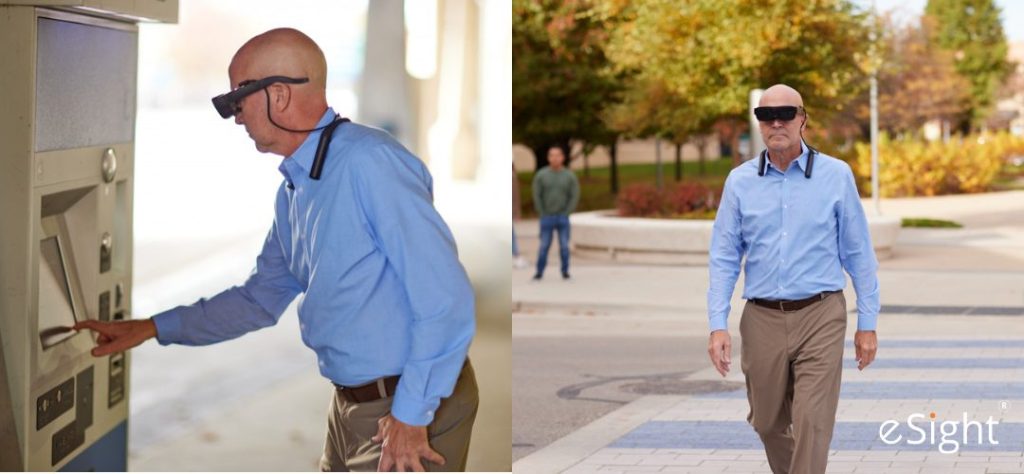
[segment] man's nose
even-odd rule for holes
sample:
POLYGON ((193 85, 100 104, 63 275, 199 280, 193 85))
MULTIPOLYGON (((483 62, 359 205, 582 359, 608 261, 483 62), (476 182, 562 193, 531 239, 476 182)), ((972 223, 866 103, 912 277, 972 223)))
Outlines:
POLYGON ((242 120, 240 113, 241 112, 239 112, 234 115, 234 119, 235 123, 240 125, 243 123, 242 120))

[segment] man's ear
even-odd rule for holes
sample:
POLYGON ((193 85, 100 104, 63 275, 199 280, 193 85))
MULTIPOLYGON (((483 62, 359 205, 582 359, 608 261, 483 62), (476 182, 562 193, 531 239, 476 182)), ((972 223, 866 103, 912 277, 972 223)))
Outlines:
POLYGON ((285 110, 289 107, 291 98, 291 89, 284 84, 276 83, 268 87, 271 97, 271 106, 274 112, 281 112, 285 110))

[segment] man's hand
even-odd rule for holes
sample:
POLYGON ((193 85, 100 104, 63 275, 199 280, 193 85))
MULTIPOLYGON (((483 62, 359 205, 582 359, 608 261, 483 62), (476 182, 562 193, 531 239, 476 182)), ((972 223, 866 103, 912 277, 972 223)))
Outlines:
POLYGON ((427 427, 407 425, 389 414, 378 420, 378 434, 372 438, 373 442, 383 443, 382 453, 378 467, 378 472, 386 472, 394 470, 405 472, 426 472, 420 461, 420 457, 439 465, 444 465, 445 461, 444 457, 432 449, 428 444, 427 427))
POLYGON ((877 333, 872 329, 871 331, 857 331, 855 334, 854 344, 856 353, 856 359, 858 362, 858 369, 862 370, 872 363, 875 358, 877 350, 877 333))
POLYGON ((97 341, 99 345, 91 351, 93 356, 98 357, 125 351, 134 347, 157 335, 156 327, 152 320, 146 319, 144 320, 134 320, 115 322, 104 322, 93 320, 86 320, 78 323, 72 328, 76 330, 87 329, 100 333, 97 341))
POLYGON ((710 333, 708 351, 712 364, 724 378, 730 369, 731 359, 731 338, 727 330, 717 330, 710 333))

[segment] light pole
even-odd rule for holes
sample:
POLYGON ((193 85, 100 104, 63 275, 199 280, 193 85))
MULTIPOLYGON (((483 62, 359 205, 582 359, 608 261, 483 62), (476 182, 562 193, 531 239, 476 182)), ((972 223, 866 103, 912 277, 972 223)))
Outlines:
POLYGON ((873 70, 870 80, 870 129, 871 151, 872 198, 876 214, 881 216, 879 189, 879 170, 878 147, 878 117, 877 94, 877 72, 873 70))
POLYGON ((870 131, 871 153, 872 199, 876 215, 881 215, 880 204, 879 177, 878 136, 878 112, 877 89, 877 74, 879 67, 876 44, 877 16, 877 11, 873 0, 872 5, 872 23, 869 35, 870 45, 869 50, 870 72, 870 131))

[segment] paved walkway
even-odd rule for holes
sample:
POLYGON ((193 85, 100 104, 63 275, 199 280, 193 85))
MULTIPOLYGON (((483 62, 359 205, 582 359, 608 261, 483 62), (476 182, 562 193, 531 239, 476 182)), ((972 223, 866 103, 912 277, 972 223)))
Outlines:
MULTIPOLYGON (((885 200, 881 209, 889 215, 954 219, 967 226, 958 230, 904 230, 891 259, 881 264, 882 306, 879 359, 863 373, 855 368, 852 347, 853 323, 849 328, 840 405, 830 453, 829 472, 931 472, 1024 473, 1024 193, 1017 192, 920 200, 885 200)), ((748 408, 744 389, 701 394, 645 396, 512 464, 515 472, 770 472, 759 440, 745 420, 748 408)), ((513 334, 558 331, 563 318, 586 315, 602 326, 612 325, 624 331, 667 328, 693 334, 706 333, 704 306, 707 267, 617 265, 598 261, 575 261, 572 280, 565 282, 555 278, 538 283, 528 281, 532 269, 513 271, 513 334), (666 315, 675 314, 681 321, 666 322, 666 315)), ((516 226, 527 257, 535 255, 535 223, 521 222, 516 226)), ((730 325, 735 347, 739 347, 737 307, 742 304, 737 293, 730 325)), ((711 368, 690 375, 689 380, 722 380, 711 368)), ((727 380, 742 383, 738 362, 727 380)), ((854 322, 854 293, 848 287, 847 298, 854 322)))

